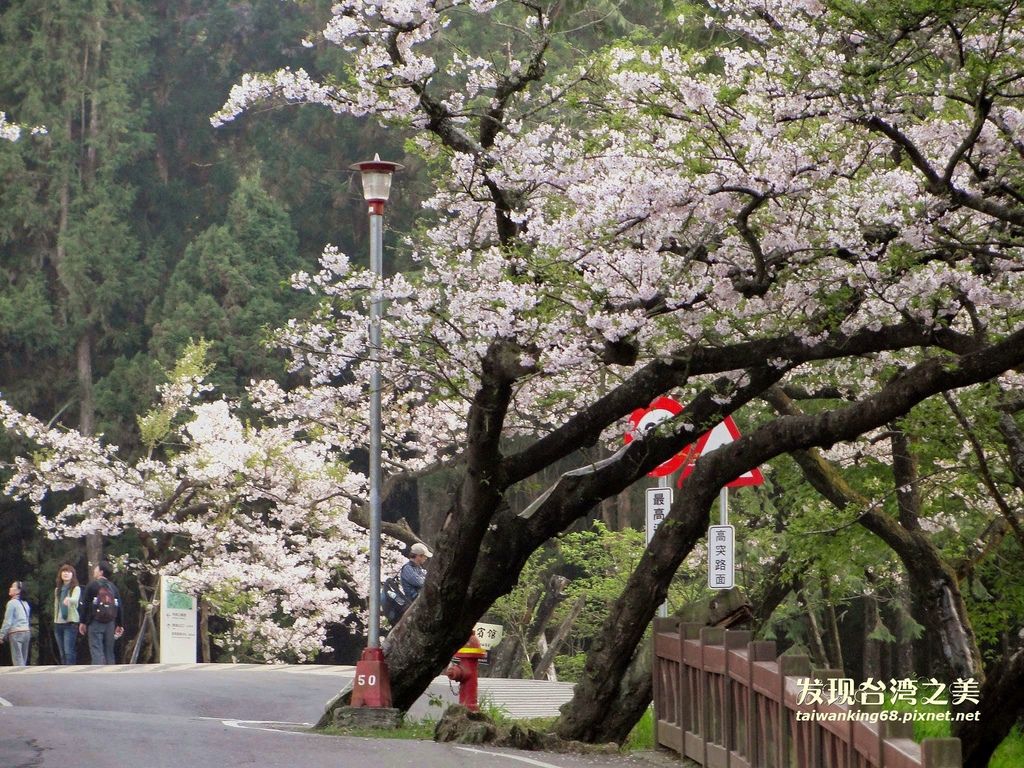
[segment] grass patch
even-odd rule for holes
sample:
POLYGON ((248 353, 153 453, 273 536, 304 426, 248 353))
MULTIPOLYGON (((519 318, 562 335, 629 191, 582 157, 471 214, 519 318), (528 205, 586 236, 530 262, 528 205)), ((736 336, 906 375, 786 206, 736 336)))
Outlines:
MULTIPOLYGON (((1024 733, 1019 726, 1013 728, 993 754, 987 768, 1021 768, 1024 764, 1024 733)), ((913 738, 918 742, 926 738, 949 738, 952 734, 952 723, 944 720, 929 721, 914 719, 913 724, 913 738)), ((886 709, 901 712, 930 713, 945 713, 949 711, 948 707, 939 705, 911 704, 907 702, 898 702, 888 701, 886 709)))
POLYGON ((638 722, 635 724, 622 748, 626 752, 653 750, 655 748, 654 739, 654 715, 652 707, 648 707, 638 722))
POLYGON ((425 720, 417 722, 410 722, 404 721, 400 727, 395 729, 385 728, 342 728, 329 726, 318 731, 318 733, 339 736, 378 738, 382 739, 433 740, 435 722, 430 720, 425 720))
POLYGON ((994 753, 989 764, 989 768, 1019 768, 1024 765, 1024 734, 1018 725, 1007 736, 994 753))

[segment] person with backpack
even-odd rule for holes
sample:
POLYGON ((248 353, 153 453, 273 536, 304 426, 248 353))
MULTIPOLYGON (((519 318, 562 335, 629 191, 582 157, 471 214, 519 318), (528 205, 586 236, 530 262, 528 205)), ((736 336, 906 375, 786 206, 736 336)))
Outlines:
POLYGON ((409 603, 413 602, 420 592, 426 580, 427 572, 424 566, 426 562, 432 555, 431 551, 422 543, 418 542, 411 546, 409 553, 409 560, 402 567, 400 571, 401 588, 409 603))
POLYGON ((12 662, 13 666, 28 666, 28 661, 31 635, 30 622, 30 607, 23 597, 23 581, 14 581, 9 588, 9 600, 6 606, 3 622, 0 626, 0 642, 9 641, 12 662))
POLYGON ((105 561, 94 567, 93 578, 82 594, 78 607, 79 619, 79 634, 88 636, 88 640, 92 664, 116 664, 114 651, 115 640, 123 635, 123 620, 122 603, 118 590, 111 580, 113 570, 110 564, 105 561))
POLYGON ((61 664, 74 666, 77 662, 77 650, 76 645, 79 621, 78 607, 81 597, 81 589, 78 582, 74 566, 66 562, 61 564, 58 570, 54 595, 54 613, 53 626, 61 664))
POLYGON ((381 586, 381 611, 392 627, 396 625, 406 610, 422 589, 426 576, 426 571, 423 565, 433 555, 424 544, 417 542, 410 549, 408 562, 403 565, 398 574, 386 580, 381 586))

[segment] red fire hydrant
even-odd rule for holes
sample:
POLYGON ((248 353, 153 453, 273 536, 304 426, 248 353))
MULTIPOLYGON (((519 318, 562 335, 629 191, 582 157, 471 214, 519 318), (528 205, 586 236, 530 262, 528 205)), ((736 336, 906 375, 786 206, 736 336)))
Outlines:
POLYGON ((487 653, 482 648, 479 640, 474 631, 465 645, 454 656, 450 664, 445 671, 445 675, 451 680, 459 683, 459 703, 472 711, 479 711, 477 698, 478 688, 478 664, 487 653))

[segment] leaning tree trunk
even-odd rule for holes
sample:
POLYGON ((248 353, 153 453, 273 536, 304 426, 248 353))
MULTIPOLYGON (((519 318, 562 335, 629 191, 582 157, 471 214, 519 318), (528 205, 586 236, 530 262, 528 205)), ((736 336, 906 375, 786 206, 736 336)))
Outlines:
POLYGON ((963 768, 986 768, 994 751, 1017 723, 1024 709, 1024 647, 1003 658, 990 672, 982 688, 976 721, 953 723, 953 734, 961 739, 963 759, 963 768))
MULTIPOLYGON (((948 681, 973 677, 980 680, 984 677, 980 654, 959 587, 956 571, 945 561, 936 546, 922 530, 918 522, 919 498, 916 469, 906 436, 897 428, 892 431, 894 480, 899 510, 899 522, 878 510, 845 482, 838 470, 814 449, 793 451, 791 454, 810 484, 825 498, 841 509, 851 505, 861 510, 859 523, 884 541, 899 557, 908 575, 911 591, 925 621, 926 629, 938 639, 941 651, 940 676, 948 681)), ((779 389, 766 398, 781 413, 793 415, 799 411, 779 389)))
MULTIPOLYGON (((680 563, 704 534, 709 509, 718 491, 706 483, 684 497, 679 509, 678 524, 661 527, 628 580, 626 587, 614 604, 586 660, 582 677, 556 725, 556 731, 561 738, 591 742, 604 741, 623 742, 650 700, 650 661, 643 662, 643 653, 636 650, 656 609, 666 598, 668 584, 680 563), (631 669, 641 671, 647 682, 641 682, 628 673, 631 669)), ((677 508, 672 508, 670 519, 677 516, 677 508)))
MULTIPOLYGON (((581 595, 572 607, 569 613, 559 626, 553 639, 543 651, 537 662, 533 667, 532 674, 534 680, 552 679, 551 670, 555 657, 583 608, 585 604, 585 596, 581 595)), ((539 637, 544 637, 543 631, 539 637)))

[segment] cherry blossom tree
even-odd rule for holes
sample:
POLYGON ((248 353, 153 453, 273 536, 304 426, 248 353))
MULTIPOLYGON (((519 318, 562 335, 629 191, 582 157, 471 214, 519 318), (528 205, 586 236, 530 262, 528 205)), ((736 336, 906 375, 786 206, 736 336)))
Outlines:
POLYGON ((276 100, 324 105, 342 114, 369 115, 410 128, 421 153, 438 159, 437 192, 427 205, 437 223, 409 244, 421 271, 378 282, 339 253, 328 250, 320 275, 300 275, 297 284, 325 298, 315 322, 291 326, 283 337, 313 376, 312 387, 286 396, 288 413, 308 412, 342 433, 361 427, 368 368, 363 303, 372 292, 390 299, 384 330, 388 460, 395 474, 451 465, 461 472, 425 591, 393 634, 389 655, 397 705, 409 706, 494 598, 508 590, 532 549, 693 441, 704 429, 780 383, 813 388, 841 377, 857 377, 856 397, 809 414, 765 419, 739 441, 700 460, 680 497, 611 614, 560 730, 588 740, 619 735, 632 716, 615 706, 629 658, 679 562, 704 533, 708 508, 722 483, 784 452, 847 440, 896 418, 935 393, 991 379, 1024 362, 1019 228, 1024 219, 1020 196, 1020 7, 982 3, 899 10, 872 1, 837 5, 808 0, 718 2, 707 21, 734 40, 710 52, 621 46, 554 74, 547 59, 570 48, 560 4, 347 0, 312 44, 338 44, 352 53, 347 76, 320 83, 301 70, 249 76, 235 88, 215 123, 235 118, 251 105, 276 100), (525 510, 508 508, 506 492, 585 444, 618 440, 625 414, 669 390, 688 402, 684 413, 601 462, 567 474, 525 510), (474 29, 485 26, 506 35, 500 54, 482 50, 474 29))
MULTIPOLYGON (((306 434, 302 428, 281 419, 242 418, 239 404, 210 398, 204 343, 188 347, 167 384, 160 388, 158 404, 138 421, 149 453, 133 462, 100 439, 48 426, 0 401, 0 416, 7 431, 36 447, 30 455, 18 457, 5 493, 34 502, 40 527, 50 538, 77 538, 94 532, 111 538, 131 531, 141 539, 144 560, 134 565, 152 589, 159 573, 173 575, 204 599, 229 626, 219 641, 229 656, 276 661, 310 659, 325 647, 327 624, 362 627, 368 581, 366 530, 350 521, 351 499, 361 496, 365 480, 339 464, 335 446, 306 434), (46 498, 62 491, 85 491, 83 500, 49 513, 46 498)), ((257 408, 276 397, 272 385, 255 386, 249 394, 257 408)))

